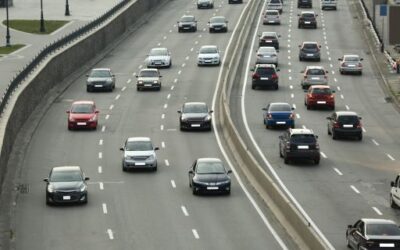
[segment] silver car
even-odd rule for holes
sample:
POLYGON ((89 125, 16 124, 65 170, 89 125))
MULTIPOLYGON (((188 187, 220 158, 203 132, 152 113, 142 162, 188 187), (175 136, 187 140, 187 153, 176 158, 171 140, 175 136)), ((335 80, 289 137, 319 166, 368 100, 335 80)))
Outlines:
POLYGON ((337 1, 335 0, 321 0, 321 8, 322 10, 327 9, 332 9, 337 10, 337 1))
POLYGON ((197 7, 198 9, 203 8, 213 8, 214 6, 214 1, 212 0, 197 0, 197 7))
POLYGON ((261 46, 263 47, 259 47, 256 54, 256 64, 275 64, 276 67, 278 65, 278 61, 277 50, 273 47, 267 47, 261 46))
POLYGON ((266 8, 268 10, 278 10, 280 14, 281 12, 282 14, 283 8, 282 0, 268 0, 266 8))
POLYGON ((263 17, 263 23, 264 25, 271 24, 279 24, 281 23, 280 19, 280 15, 278 10, 266 10, 263 17))
POLYGON ((353 73, 357 74, 362 75, 362 72, 363 66, 361 62, 362 60, 363 62, 363 58, 360 58, 359 55, 344 55, 344 56, 338 59, 340 61, 339 70, 341 74, 349 73, 353 73))
POLYGON ((204 45, 206 46, 202 46, 199 51, 198 54, 197 62, 198 66, 207 65, 220 65, 220 53, 218 47, 214 45, 204 45))
POLYGON ((131 169, 150 169, 157 172, 157 159, 155 151, 160 149, 158 147, 154 147, 149 137, 129 137, 126 141, 123 147, 119 149, 124 152, 122 163, 122 170, 127 171, 131 169))
POLYGON ((327 75, 328 71, 327 71, 321 66, 308 66, 300 73, 303 73, 303 77, 301 80, 301 85, 303 89, 307 89, 312 85, 327 85, 328 83, 328 79, 327 75))
POLYGON ((162 67, 171 67, 172 63, 171 57, 171 53, 169 52, 167 48, 152 48, 146 59, 146 64, 148 68, 153 67, 157 67, 155 68, 162 67))
POLYGON ((115 87, 115 76, 109 68, 96 68, 91 70, 90 74, 87 75, 86 88, 87 86, 87 92, 91 92, 95 90, 100 90, 105 89, 112 92, 115 87))
POLYGON ((137 79, 137 91, 139 91, 145 89, 151 89, 160 90, 161 88, 161 76, 158 69, 150 69, 146 68, 148 69, 141 69, 138 75, 136 75, 137 79))

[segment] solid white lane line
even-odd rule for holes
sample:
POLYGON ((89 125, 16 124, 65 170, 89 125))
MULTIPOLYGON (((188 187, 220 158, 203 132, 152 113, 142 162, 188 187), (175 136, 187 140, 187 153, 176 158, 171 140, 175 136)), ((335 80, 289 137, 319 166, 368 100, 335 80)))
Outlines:
POLYGON ((102 159, 102 152, 99 152, 98 154, 98 158, 101 159, 102 159))
POLYGON ((381 145, 374 139, 371 139, 373 143, 377 146, 381 145))
MULTIPOLYGON (((126 86, 124 86, 121 90, 122 92, 126 90, 126 86)), ((116 98, 117 99, 120 97, 116 98)))
POLYGON ((189 216, 189 213, 188 213, 186 208, 184 207, 186 206, 181 206, 182 211, 185 216, 189 216))
POLYGON ((170 164, 168 160, 166 158, 165 160, 165 164, 166 166, 170 166, 170 164))
POLYGON ((104 190, 104 186, 103 182, 99 182, 99 186, 100 190, 104 190))
POLYGON ((110 105, 109 109, 112 110, 114 107, 114 105, 110 105))
POLYGON ((168 104, 164 104, 163 108, 166 109, 168 106, 168 104))
POLYGON ((320 153, 322 157, 326 159, 327 157, 325 153, 321 151, 320 153))
POLYGON ((127 82, 128 85, 131 81, 131 79, 128 79, 127 82))
POLYGON ((383 215, 381 211, 377 208, 376 207, 372 207, 372 208, 377 214, 381 216, 382 215, 383 215))
POLYGON ((176 184, 174 180, 171 180, 171 184, 173 188, 176 188, 176 184))
POLYGON ((200 238, 198 233, 196 229, 192 229, 192 232, 195 238, 195 239, 199 239, 200 238))
POLYGON ((345 105, 346 109, 349 110, 350 110, 350 107, 347 105, 345 105))
POLYGON ((297 112, 296 114, 296 118, 299 119, 301 118, 299 114, 297 112))
POLYGON ((168 94, 167 97, 167 99, 170 99, 171 95, 172 94, 168 94))
POLYGON ((103 145, 103 139, 100 139, 99 141, 99 145, 103 145))
POLYGON ((358 194, 360 193, 358 189, 352 185, 350 185, 351 189, 354 189, 352 190, 358 194))
POLYGON ((389 159, 393 161, 395 161, 395 158, 389 154, 386 154, 389 159))
POLYGON ((339 170, 340 169, 335 168, 333 168, 336 173, 341 176, 344 174, 339 170))
POLYGON ((164 125, 160 125, 160 130, 163 131, 164 129, 164 125))
POLYGON ((161 144, 162 148, 165 148, 166 146, 164 141, 162 141, 161 144))
POLYGON ((98 173, 101 174, 102 172, 102 166, 98 166, 98 173))
POLYGON ((120 94, 118 94, 115 98, 115 100, 118 100, 120 98, 120 94))
POLYGON ((341 99, 345 99, 344 98, 343 94, 340 95, 341 99))
POLYGON ((108 212, 106 203, 103 203, 102 205, 104 215, 105 214, 109 213, 108 212))
POLYGON ((107 229, 107 233, 109 237, 110 240, 113 240, 114 238, 114 237, 113 233, 111 229, 107 229))
POLYGON ((109 119, 110 115, 108 113, 105 118, 107 121, 109 119))
POLYGON ((165 119, 165 114, 162 114, 161 117, 161 119, 165 119))
POLYGON ((105 132, 106 126, 104 124, 102 127, 102 132, 105 132))

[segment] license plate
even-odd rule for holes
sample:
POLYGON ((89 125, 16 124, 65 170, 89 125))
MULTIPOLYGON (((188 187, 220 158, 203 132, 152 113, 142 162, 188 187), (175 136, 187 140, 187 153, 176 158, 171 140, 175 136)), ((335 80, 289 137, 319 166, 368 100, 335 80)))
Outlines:
POLYGON ((200 124, 191 124, 191 127, 200 127, 200 124))
POLYGON ((211 63, 211 60, 205 60, 206 63, 211 63))
POLYGON ((312 22, 306 21, 305 24, 310 24, 312 22))
POLYGON ((151 84, 144 84, 145 87, 151 87, 153 85, 151 84))
POLYGON ((346 128, 353 128, 353 125, 351 124, 344 124, 343 127, 346 128))
POLYGON ((326 104, 326 101, 317 101, 317 104, 326 104))
POLYGON ((317 77, 313 77, 310 79, 315 80, 319 80, 319 78, 317 77))
POLYGON ((207 187, 207 190, 217 190, 220 188, 218 187, 207 187))
POLYGON ((357 65, 351 64, 347 65, 350 67, 355 67, 357 65))
POLYGON ((276 21, 271 20, 267 22, 271 23, 274 23, 276 21))
POLYGON ((216 30, 220 30, 222 28, 213 28, 216 30))
POLYGON ((63 200, 71 200, 71 196, 63 196, 63 200))
POLYGON ((143 162, 137 162, 136 161, 135 166, 143 166, 146 164, 143 162))
POLYGON ((307 56, 313 56, 313 54, 307 54, 307 56))
MULTIPOLYGON (((272 43, 272 40, 266 40, 267 43, 272 43)), ((272 22, 272 21, 271 20, 271 22, 272 22)))
POLYGON ((395 247, 395 244, 393 243, 380 243, 379 246, 382 247, 395 247))
POLYGON ((95 87, 103 87, 103 85, 95 85, 95 87))
POLYGON ((301 149, 309 149, 309 146, 307 145, 300 145, 296 148, 301 149))
POLYGON ((264 80, 268 80, 270 79, 266 77, 262 77, 259 79, 264 80))
POLYGON ((184 29, 189 29, 189 27, 184 27, 184 29))
POLYGON ((87 123, 85 122, 77 122, 77 125, 83 126, 81 125, 87 125, 87 123))
POLYGON ((276 122, 276 124, 286 124, 286 122, 284 121, 280 121, 276 122))

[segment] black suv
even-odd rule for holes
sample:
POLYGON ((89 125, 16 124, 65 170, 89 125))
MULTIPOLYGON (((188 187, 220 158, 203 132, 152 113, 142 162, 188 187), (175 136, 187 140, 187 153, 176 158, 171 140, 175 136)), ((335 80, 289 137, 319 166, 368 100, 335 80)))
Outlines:
POLYGON ((336 140, 339 136, 346 137, 356 137, 360 140, 362 140, 363 134, 361 121, 361 117, 358 116, 356 112, 348 111, 336 111, 331 116, 327 117, 328 121, 328 135, 332 135, 332 139, 336 140))
POLYGON ((298 0, 297 5, 298 8, 312 8, 312 0, 298 0))
POLYGON ((281 36, 276 33, 277 32, 262 32, 261 36, 260 34, 259 37, 259 46, 271 46, 275 48, 277 50, 279 50, 279 42, 278 38, 281 36))
POLYGON ((316 18, 318 15, 313 11, 302 11, 302 13, 297 15, 299 16, 298 23, 298 28, 304 28, 308 27, 316 29, 317 27, 317 22, 316 18))
POLYGON ((318 136, 314 135, 313 131, 309 129, 288 129, 283 135, 279 136, 280 141, 279 144, 279 151, 280 157, 284 158, 284 163, 288 164, 290 160, 295 159, 308 159, 313 160, 315 164, 319 164, 320 160, 320 152, 319 145, 317 141, 318 136))
POLYGON ((252 78, 252 89, 255 89, 260 86, 261 87, 273 87, 276 91, 279 87, 278 82, 279 82, 279 78, 277 74, 277 71, 279 71, 274 64, 256 64, 255 67, 250 71, 253 71, 252 78))

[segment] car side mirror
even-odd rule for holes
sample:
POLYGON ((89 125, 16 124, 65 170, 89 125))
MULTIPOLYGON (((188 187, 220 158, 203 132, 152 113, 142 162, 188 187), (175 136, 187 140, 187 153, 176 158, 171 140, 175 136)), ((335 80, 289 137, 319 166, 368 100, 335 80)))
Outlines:
POLYGON ((49 181, 49 179, 48 178, 44 178, 43 181, 48 183, 49 181))
POLYGON ((112 77, 115 77, 115 74, 112 74, 112 77))
POLYGON ((360 61, 363 61, 365 59, 361 58, 360 57, 360 61))
POLYGON ((155 151, 159 150, 159 147, 155 147, 154 149, 155 151))
POLYGON ((326 117, 327 120, 332 120, 332 118, 330 117, 326 117))
POLYGON ((121 146, 120 151, 125 151, 123 147, 122 148, 121 146))
POLYGON ((161 78, 162 78, 162 75, 158 76, 161 78))
POLYGON ((67 110, 66 113, 69 114, 70 114, 70 110, 67 110))
POLYGON ((362 118, 362 117, 358 117, 360 121, 362 118))
POLYGON ((99 112, 99 110, 95 110, 95 113, 98 114, 99 112))
POLYGON ((182 112, 183 111, 179 110, 176 112, 181 114, 182 112))
POLYGON ((263 111, 267 111, 267 109, 266 108, 262 108, 263 111))
POLYGON ((326 69, 325 73, 329 73, 328 69, 327 71, 326 69))
POLYGON ((276 71, 280 71, 280 69, 278 68, 276 68, 276 71))
POLYGON ((391 181, 390 185, 392 186, 390 187, 394 187, 395 185, 394 181, 391 181))
POLYGON ((318 135, 315 135, 315 138, 318 139, 318 135))
POLYGON ((293 107, 291 107, 291 110, 295 110, 295 108, 293 107))
POLYGON ((232 170, 228 170, 227 173, 227 174, 231 174, 232 172, 232 170))
POLYGON ((318 45, 319 48, 321 48, 321 45, 318 45))
POLYGON ((299 48, 301 48, 301 45, 298 45, 299 48))
POLYGON ((85 177, 84 180, 87 181, 91 179, 89 177, 85 177))
POLYGON ((89 77, 89 74, 86 74, 86 77, 89 77))
POLYGON ((190 174, 194 174, 193 170, 189 170, 188 173, 190 174))

